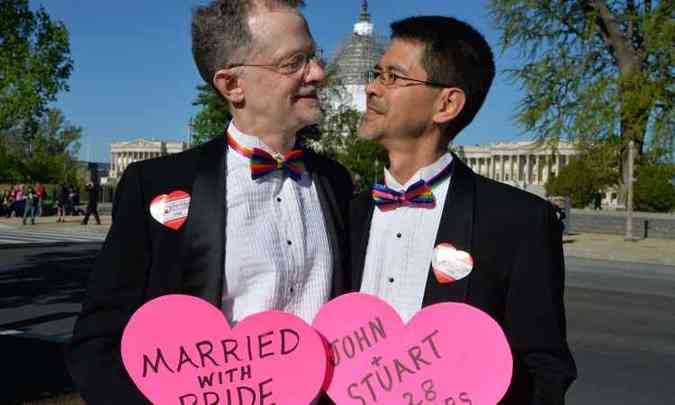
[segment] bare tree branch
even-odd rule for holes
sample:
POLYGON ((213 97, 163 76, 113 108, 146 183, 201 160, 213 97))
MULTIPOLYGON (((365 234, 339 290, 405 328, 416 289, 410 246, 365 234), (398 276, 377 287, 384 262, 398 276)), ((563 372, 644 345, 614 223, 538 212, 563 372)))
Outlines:
POLYGON ((640 68, 638 56, 628 40, 621 31, 621 29, 614 15, 612 14, 604 0, 592 0, 591 5, 597 13, 597 20, 606 40, 616 52, 616 59, 622 75, 627 75, 635 72, 640 68))

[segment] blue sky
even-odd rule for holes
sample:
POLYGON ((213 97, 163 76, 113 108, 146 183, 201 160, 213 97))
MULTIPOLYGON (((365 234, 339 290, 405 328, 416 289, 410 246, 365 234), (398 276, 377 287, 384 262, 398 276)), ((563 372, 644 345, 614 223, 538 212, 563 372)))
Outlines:
MULTIPOLYGON (((110 143, 141 138, 183 140, 187 138, 187 122, 198 110, 191 105, 196 95, 195 88, 201 81, 193 62, 190 49, 190 19, 192 7, 203 2, 195 0, 118 0, 111 2, 84 0, 30 0, 31 7, 44 6, 52 18, 64 22, 71 35, 71 50, 75 67, 69 81, 70 91, 60 94, 55 106, 63 110, 68 120, 84 129, 80 157, 87 160, 106 161, 110 159, 110 143)), ((458 144, 479 144, 528 138, 513 122, 513 111, 521 95, 519 88, 511 83, 503 70, 518 63, 511 52, 503 56, 498 48, 499 34, 493 27, 488 11, 487 0, 370 0, 369 5, 376 31, 388 36, 390 22, 412 15, 432 14, 451 15, 469 22, 486 36, 496 54, 498 74, 487 101, 474 121, 457 139, 458 144)), ((318 45, 330 56, 351 31, 360 11, 361 0, 308 0, 304 11, 318 45)))

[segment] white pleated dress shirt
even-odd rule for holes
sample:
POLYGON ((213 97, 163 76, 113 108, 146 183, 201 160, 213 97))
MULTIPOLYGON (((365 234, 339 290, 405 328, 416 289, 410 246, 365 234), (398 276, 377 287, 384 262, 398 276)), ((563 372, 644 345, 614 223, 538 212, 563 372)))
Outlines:
MULTIPOLYGON (((449 176, 431 188, 436 202, 434 208, 401 207, 388 211, 381 211, 378 207, 374 208, 368 243, 361 288, 361 292, 378 296, 395 308, 405 323, 421 309, 435 243, 444 205, 451 180, 449 176)), ((384 173, 386 186, 397 191, 403 191, 421 179, 428 181, 452 162, 452 154, 446 153, 434 163, 417 171, 405 185, 400 185, 385 167, 384 173)))
MULTIPOLYGON (((294 314, 310 323, 323 304, 329 299, 332 280, 332 257, 324 220, 316 188, 309 174, 305 171, 298 183, 279 170, 256 180, 251 180, 250 159, 229 147, 227 151, 226 194, 227 213, 224 287, 222 301, 222 308, 228 320, 234 323, 249 315, 266 310, 280 310, 294 314)), ((239 145, 249 148, 259 148, 274 153, 256 137, 241 133, 231 121, 228 131, 239 145)))

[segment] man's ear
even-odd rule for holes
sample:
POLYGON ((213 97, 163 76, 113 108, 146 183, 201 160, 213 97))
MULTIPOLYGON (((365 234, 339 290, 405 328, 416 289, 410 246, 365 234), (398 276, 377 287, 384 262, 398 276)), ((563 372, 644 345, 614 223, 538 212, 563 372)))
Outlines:
POLYGON ((444 88, 439 95, 437 112, 433 116, 433 121, 437 124, 441 125, 446 124, 452 121, 460 114, 464 107, 466 102, 466 96, 463 90, 458 88, 444 88))
POLYGON ((226 100, 233 104, 241 104, 244 100, 244 91, 241 86, 241 82, 238 75, 235 74, 233 69, 221 69, 214 74, 213 85, 226 100))

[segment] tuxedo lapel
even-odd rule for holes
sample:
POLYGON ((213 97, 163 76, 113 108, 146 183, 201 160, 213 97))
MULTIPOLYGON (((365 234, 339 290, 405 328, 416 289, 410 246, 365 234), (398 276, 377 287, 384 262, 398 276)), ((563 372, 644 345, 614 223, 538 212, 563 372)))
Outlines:
POLYGON ((329 180, 321 171, 317 156, 311 152, 305 150, 305 166, 310 175, 315 186, 322 211, 327 235, 331 250, 333 267, 333 271, 331 293, 332 298, 343 292, 345 287, 342 251, 341 245, 339 241, 338 229, 345 230, 345 220, 342 216, 335 194, 335 192, 329 180))
POLYGON ((352 262, 352 290, 356 291, 360 290, 364 269, 371 224, 374 210, 374 206, 370 191, 361 193, 352 200, 352 205, 350 211, 351 240, 352 262))
POLYGON ((181 247, 180 266, 177 270, 182 274, 182 291, 187 294, 202 297, 220 308, 221 301, 224 266, 226 206, 225 197, 225 149, 224 136, 203 145, 192 190, 192 195, 188 217, 185 225, 184 239, 181 247))
MULTIPOLYGON (((450 187, 445 202, 434 247, 441 243, 449 243, 459 250, 465 251, 472 255, 473 243, 473 230, 475 210, 475 175, 457 156, 453 154, 454 164, 450 187)), ((431 268, 430 269, 423 302, 423 307, 437 303, 450 301, 459 302, 465 302, 470 281, 471 275, 450 284, 442 284, 438 282, 431 268)))

